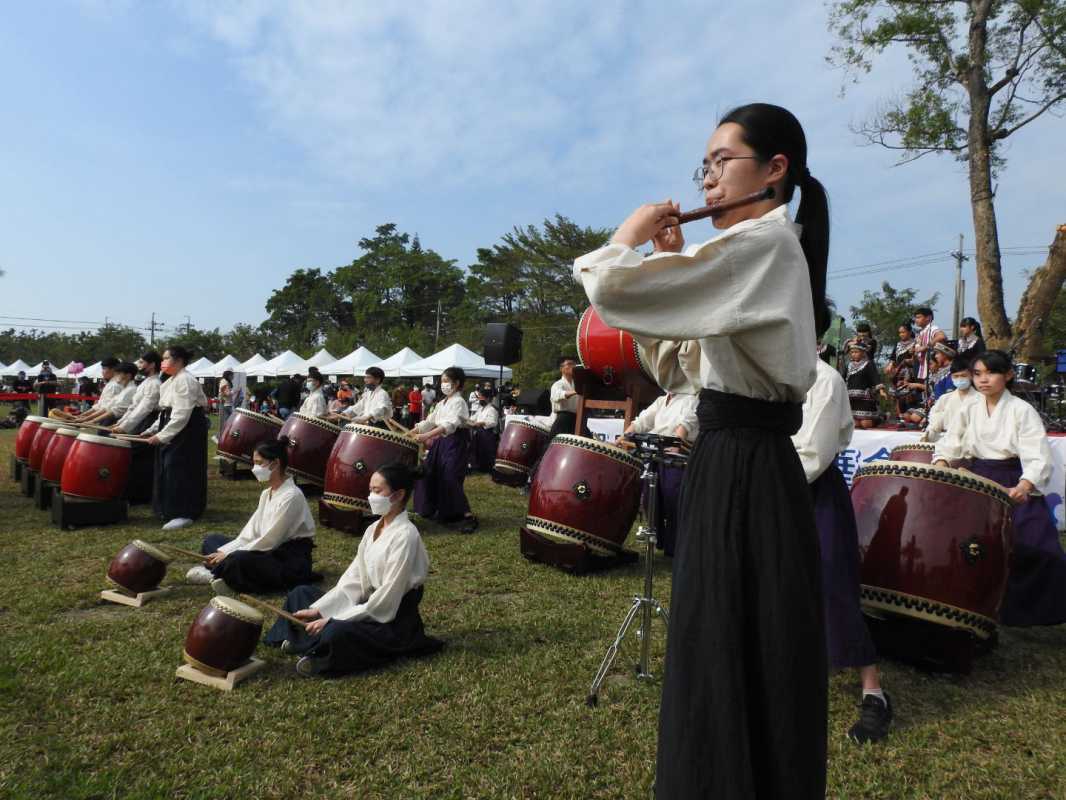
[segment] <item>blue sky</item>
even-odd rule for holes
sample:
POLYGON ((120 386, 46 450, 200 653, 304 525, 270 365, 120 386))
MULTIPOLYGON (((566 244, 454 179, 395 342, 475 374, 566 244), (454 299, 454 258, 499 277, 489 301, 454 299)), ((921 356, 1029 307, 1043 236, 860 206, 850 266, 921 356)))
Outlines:
MULTIPOLYGON (((910 83, 904 54, 890 56, 841 98, 845 77, 824 63, 831 43, 820 3, 763 2, 716 8, 705 3, 657 3, 471 2, 119 2, 9 3, 0 38, 0 282, 0 327, 16 323, 13 316, 146 324, 153 310, 168 326, 222 327, 262 321, 267 296, 297 267, 335 267, 356 257, 358 240, 390 221, 463 267, 515 225, 535 224, 558 212, 587 225, 614 226, 638 203, 672 197, 687 207, 702 203, 689 179, 716 118, 736 104, 763 99, 790 107, 808 129, 811 171, 827 185, 834 211, 829 291, 843 309, 882 281, 942 294, 941 319, 951 318, 952 262, 855 277, 833 277, 834 270, 955 248, 959 231, 973 247, 965 172, 952 159, 932 157, 894 168, 895 153, 863 146, 847 128, 910 83)), ((1063 121, 1047 116, 1012 138, 996 196, 1002 246, 1047 246, 1063 217, 1063 121)), ((1020 272, 1043 261, 1041 254, 1006 258, 1007 312, 1013 316, 1024 284, 1020 272)), ((975 313, 976 279, 969 263, 967 312, 975 313)), ((712 235, 709 222, 686 227, 690 240, 712 235)))

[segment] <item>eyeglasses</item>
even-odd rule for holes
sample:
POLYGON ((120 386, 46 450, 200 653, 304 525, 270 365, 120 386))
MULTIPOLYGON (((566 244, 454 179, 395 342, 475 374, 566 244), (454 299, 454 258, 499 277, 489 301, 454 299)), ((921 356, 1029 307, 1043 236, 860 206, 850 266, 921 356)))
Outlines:
POLYGON ((706 178, 710 176, 713 182, 720 180, 723 174, 726 161, 739 160, 760 160, 758 156, 719 156, 709 161, 705 160, 694 172, 692 179, 698 189, 702 189, 706 178))

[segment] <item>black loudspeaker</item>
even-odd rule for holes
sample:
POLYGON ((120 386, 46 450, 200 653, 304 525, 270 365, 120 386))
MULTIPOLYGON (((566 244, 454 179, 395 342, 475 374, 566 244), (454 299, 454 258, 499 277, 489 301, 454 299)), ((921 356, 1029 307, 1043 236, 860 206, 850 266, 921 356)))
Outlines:
POLYGON ((534 388, 530 389, 521 390, 516 400, 516 405, 521 413, 545 415, 549 414, 551 409, 550 398, 550 394, 548 390, 534 388))
POLYGON ((483 353, 486 364, 491 365, 509 365, 521 361, 521 353, 523 332, 518 328, 508 323, 489 323, 486 327, 484 342, 483 353))

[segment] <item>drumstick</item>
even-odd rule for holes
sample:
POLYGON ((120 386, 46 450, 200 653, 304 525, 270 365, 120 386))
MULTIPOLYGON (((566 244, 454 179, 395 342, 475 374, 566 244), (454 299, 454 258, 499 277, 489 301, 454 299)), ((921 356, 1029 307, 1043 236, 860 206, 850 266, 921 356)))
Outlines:
POLYGON ((198 561, 202 563, 206 562, 208 557, 202 554, 192 551, 176 547, 172 545, 164 543, 157 543, 155 546, 172 552, 178 555, 184 556, 198 561))
POLYGON ((238 599, 263 609, 271 612, 292 623, 300 626, 306 628, 308 623, 296 617, 292 614, 247 594, 238 594, 238 599))

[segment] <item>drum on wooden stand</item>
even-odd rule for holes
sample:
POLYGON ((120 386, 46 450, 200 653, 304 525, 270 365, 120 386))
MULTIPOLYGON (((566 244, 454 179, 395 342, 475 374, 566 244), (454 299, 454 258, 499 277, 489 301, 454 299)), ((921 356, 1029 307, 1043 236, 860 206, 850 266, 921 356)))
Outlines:
POLYGON ((126 440, 81 433, 76 439, 67 456, 62 472, 60 486, 63 495, 72 498, 103 501, 121 499, 126 489, 132 458, 131 445, 126 440))
POLYGON ((47 417, 35 416, 26 416, 19 427, 15 444, 15 458, 23 464, 28 464, 31 448, 40 424, 51 422, 47 417))
POLYGON ((577 330, 577 350, 583 366, 596 374, 606 386, 623 385, 627 375, 640 375, 654 382, 651 370, 645 362, 634 339, 630 333, 607 326, 593 307, 588 307, 582 315, 577 330))
POLYGON ((323 495, 319 502, 320 520, 324 525, 355 533, 362 533, 366 526, 364 518, 372 514, 367 500, 371 475, 381 466, 396 462, 414 466, 418 463, 418 444, 404 435, 371 426, 351 423, 346 425, 338 436, 331 452, 326 466, 323 495))
POLYGON ((277 438, 287 437, 289 454, 289 471, 299 478, 318 486, 324 486, 326 469, 334 445, 341 431, 340 427, 317 417, 296 413, 292 413, 277 434, 277 438))
POLYGON ((508 420, 499 441, 492 476, 495 482, 508 485, 524 485, 528 479, 532 469, 548 443, 550 430, 536 421, 531 420, 508 420))
POLYGON ((120 589, 133 595, 156 589, 165 575, 172 557, 161 550, 141 540, 133 540, 116 555, 109 564, 106 577, 108 581, 120 589))
POLYGON ((55 433, 60 428, 59 424, 52 422, 46 422, 39 425, 31 444, 27 461, 29 468, 35 472, 40 473, 46 448, 51 441, 55 433))
POLYGON ((912 462, 917 463, 932 464, 935 445, 930 443, 920 442, 898 445, 892 449, 889 456, 889 460, 900 462, 912 462))
POLYGON ((40 473, 41 479, 50 483, 58 485, 61 480, 62 470, 68 455, 80 433, 77 429, 60 427, 55 433, 48 445, 43 456, 40 473))
POLYGON ((219 437, 217 452, 219 456, 230 461, 239 462, 249 465, 253 463, 254 450, 259 444, 276 439, 283 425, 282 420, 242 408, 237 408, 229 418, 223 431, 219 437))
POLYGON ((852 498, 858 529, 861 558, 861 595, 864 612, 888 625, 870 625, 880 649, 905 658, 965 672, 969 670, 973 655, 996 637, 1000 609, 1007 583, 1012 532, 1010 499, 1000 485, 965 471, 909 462, 880 461, 860 468, 853 485, 852 498))
POLYGON ((258 610, 247 604, 229 597, 215 596, 195 619, 187 634, 183 651, 183 659, 196 669, 212 676, 221 677, 247 663, 254 652, 262 631, 264 617, 258 610))

